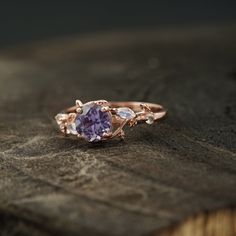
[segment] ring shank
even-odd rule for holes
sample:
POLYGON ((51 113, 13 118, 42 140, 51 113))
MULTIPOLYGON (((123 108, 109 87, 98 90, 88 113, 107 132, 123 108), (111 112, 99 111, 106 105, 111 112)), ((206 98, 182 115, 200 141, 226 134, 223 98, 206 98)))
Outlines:
MULTIPOLYGON (((111 101, 113 102, 108 102, 108 106, 112 108, 128 107, 128 108, 132 109, 135 113, 143 111, 142 110, 141 105, 144 105, 148 107, 153 114, 155 120, 159 119, 166 115, 166 111, 167 112, 164 108, 164 107, 158 104, 152 103, 143 102, 129 101, 121 102, 111 101)), ((76 112, 77 106, 73 106, 65 110, 64 113, 71 113, 76 112)), ((142 118, 140 117, 141 119, 139 120, 142 120, 142 118)), ((143 118, 146 119, 144 116, 143 118)))
MULTIPOLYGON (((140 112, 142 111, 141 104, 147 106, 149 109, 150 107, 151 112, 153 112, 154 120, 157 120, 161 118, 166 115, 166 111, 163 106, 159 105, 159 104, 143 102, 138 102, 128 101, 126 102, 111 102, 109 103, 111 107, 116 108, 123 107, 127 107, 131 109, 135 112, 140 112)), ((146 120, 146 116, 144 114, 143 118, 142 115, 139 119, 140 121, 145 120, 146 120)))
POLYGON ((164 111, 164 109, 161 105, 152 103, 142 102, 138 102, 129 101, 125 102, 109 102, 110 106, 110 107, 115 108, 123 107, 127 107, 131 109, 135 112, 140 112, 142 110, 140 106, 140 104, 143 104, 148 106, 151 110, 151 111, 155 113, 155 112, 159 112, 164 111))

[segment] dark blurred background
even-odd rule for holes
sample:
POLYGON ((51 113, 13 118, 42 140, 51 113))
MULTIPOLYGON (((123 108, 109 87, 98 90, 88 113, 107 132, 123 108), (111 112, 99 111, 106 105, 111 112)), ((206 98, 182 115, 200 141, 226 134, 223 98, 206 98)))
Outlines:
POLYGON ((0 6, 0 27, 1 31, 0 38, 0 47, 4 47, 22 43, 26 43, 31 41, 70 35, 99 31, 145 28, 170 27, 179 27, 183 25, 215 24, 228 23, 236 21, 236 0, 207 1, 202 0, 194 1, 189 0, 181 1, 124 1, 102 1, 98 0, 90 1, 59 1, 1 1, 0 6))

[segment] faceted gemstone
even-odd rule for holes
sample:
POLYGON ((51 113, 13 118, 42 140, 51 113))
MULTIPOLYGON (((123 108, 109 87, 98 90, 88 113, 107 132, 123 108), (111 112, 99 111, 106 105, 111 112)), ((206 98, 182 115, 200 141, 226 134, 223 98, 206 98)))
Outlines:
POLYGON ((123 108, 117 108, 117 114, 123 119, 131 119, 135 117, 136 115, 133 110, 130 110, 132 109, 125 107, 121 107, 123 108))
POLYGON ((91 104, 85 104, 83 107, 83 113, 78 115, 76 118, 75 123, 77 132, 81 135, 87 140, 91 142, 95 142, 101 140, 104 135, 108 133, 111 130, 112 126, 111 116, 109 112, 105 112, 101 111, 102 107, 97 105, 91 104))
POLYGON ((149 115, 147 118, 146 123, 150 125, 154 123, 154 116, 153 115, 149 115))

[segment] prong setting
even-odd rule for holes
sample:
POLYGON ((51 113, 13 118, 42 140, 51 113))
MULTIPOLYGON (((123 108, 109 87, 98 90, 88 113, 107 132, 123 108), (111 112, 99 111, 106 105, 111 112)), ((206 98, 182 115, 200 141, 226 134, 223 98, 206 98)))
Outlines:
POLYGON ((83 106, 83 102, 82 104, 81 100, 76 100, 76 102, 75 102, 77 107, 82 107, 83 106))
POLYGON ((68 123, 70 123, 74 122, 76 117, 76 113, 69 113, 68 116, 68 120, 67 118, 68 123))
POLYGON ((101 109, 102 112, 106 112, 110 111, 110 108, 107 106, 103 106, 101 109))
POLYGON ((76 103, 76 110, 75 108, 76 112, 76 113, 80 114, 84 111, 82 109, 83 105, 84 104, 80 101, 82 100, 76 100, 75 105, 76 103))
POLYGON ((82 107, 78 107, 77 109, 76 107, 76 113, 82 114, 83 112, 83 111, 82 107))
POLYGON ((94 101, 93 103, 99 106, 108 106, 109 102, 108 104, 108 101, 104 100, 96 100, 98 101, 94 101))

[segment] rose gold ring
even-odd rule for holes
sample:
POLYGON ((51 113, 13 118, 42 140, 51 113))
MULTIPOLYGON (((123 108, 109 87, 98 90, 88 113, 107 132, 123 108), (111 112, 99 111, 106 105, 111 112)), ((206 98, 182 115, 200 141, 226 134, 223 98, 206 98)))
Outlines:
POLYGON ((95 142, 110 139, 114 137, 120 137, 123 139, 125 135, 123 129, 126 124, 133 126, 141 122, 146 122, 147 124, 151 124, 160 119, 166 114, 166 110, 160 105, 152 103, 136 102, 109 102, 105 100, 100 100, 88 102, 84 104, 79 100, 76 100, 76 105, 67 109, 56 115, 56 120, 62 133, 75 135, 79 138, 82 138, 90 142, 95 142))

